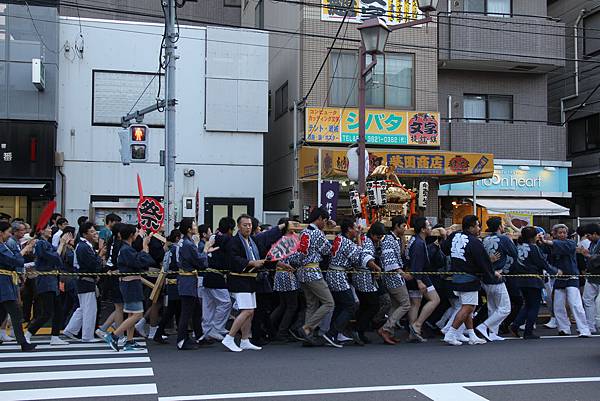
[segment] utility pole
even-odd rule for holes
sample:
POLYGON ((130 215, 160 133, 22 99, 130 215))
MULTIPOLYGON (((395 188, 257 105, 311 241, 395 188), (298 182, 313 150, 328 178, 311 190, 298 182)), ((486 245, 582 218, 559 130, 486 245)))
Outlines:
POLYGON ((165 76, 166 92, 165 135, 165 180, 164 201, 166 213, 166 218, 165 231, 168 235, 175 226, 175 181, 176 159, 176 99, 175 95, 176 73, 176 61, 178 57, 175 53, 178 36, 175 17, 176 9, 176 0, 161 0, 166 10, 166 19, 165 24, 166 30, 165 51, 166 63, 167 67, 165 76))

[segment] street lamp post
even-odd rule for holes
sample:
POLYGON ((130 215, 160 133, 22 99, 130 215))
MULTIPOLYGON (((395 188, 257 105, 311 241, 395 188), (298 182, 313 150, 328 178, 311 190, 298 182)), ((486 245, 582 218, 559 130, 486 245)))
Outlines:
POLYGON ((360 62, 358 89, 359 127, 358 147, 359 169, 359 194, 365 194, 366 190, 365 156, 366 150, 365 119, 366 98, 366 77, 377 64, 377 54, 383 54, 385 46, 390 30, 383 19, 379 18, 371 18, 363 23, 358 27, 361 37, 361 44, 359 50, 359 64, 360 62), (372 59, 369 65, 366 64, 366 54, 371 55, 372 59))
POLYGON ((364 22, 358 27, 361 37, 361 44, 359 50, 359 61, 360 66, 359 70, 358 95, 359 123, 358 150, 359 167, 359 193, 363 196, 366 192, 366 174, 365 169, 366 163, 365 159, 366 149, 365 117, 366 109, 366 77, 373 69, 377 63, 377 54, 384 54, 385 45, 387 41, 388 36, 391 31, 428 23, 434 21, 429 15, 429 13, 435 11, 437 6, 438 0, 418 0, 419 8, 427 17, 388 27, 382 18, 371 18, 364 22), (366 58, 367 54, 371 56, 371 62, 367 65, 366 58))

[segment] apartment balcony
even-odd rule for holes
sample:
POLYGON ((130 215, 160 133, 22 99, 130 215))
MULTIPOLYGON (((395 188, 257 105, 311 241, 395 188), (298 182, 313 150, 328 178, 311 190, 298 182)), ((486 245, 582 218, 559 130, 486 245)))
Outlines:
POLYGON ((478 123, 472 122, 467 122, 462 119, 454 119, 450 125, 448 121, 442 122, 442 132, 446 133, 443 137, 443 148, 456 151, 490 153, 494 154, 494 158, 518 160, 544 160, 561 161, 566 159, 566 132, 564 127, 546 124, 541 122, 522 122, 516 121, 512 122, 495 121, 478 123))
POLYGON ((452 14, 442 13, 438 14, 438 24, 439 62, 441 68, 456 69, 500 71, 532 73, 543 73, 565 65, 565 24, 548 18, 515 16, 509 17, 491 16, 453 11, 452 14))

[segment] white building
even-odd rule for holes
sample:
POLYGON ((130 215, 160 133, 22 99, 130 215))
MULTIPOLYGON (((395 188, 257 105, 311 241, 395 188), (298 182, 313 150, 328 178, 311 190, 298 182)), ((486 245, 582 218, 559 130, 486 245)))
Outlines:
MULTIPOLYGON (((57 176, 58 205, 72 224, 78 216, 91 213, 97 223, 109 212, 116 211, 127 219, 134 216, 138 193, 135 174, 140 173, 144 188, 144 195, 162 198, 164 191, 164 168, 159 165, 159 151, 164 149, 164 113, 154 112, 146 116, 144 123, 150 125, 148 162, 123 166, 120 161, 118 131, 120 127, 120 117, 128 113, 140 97, 134 111, 154 104, 160 79, 153 77, 158 69, 159 51, 164 27, 158 24, 86 19, 81 19, 82 41, 78 19, 60 18, 59 107, 57 151, 64 153, 64 164, 57 176)), ((177 108, 177 153, 176 192, 177 218, 182 218, 183 197, 191 197, 194 202, 199 192, 199 221, 215 226, 220 217, 229 214, 235 217, 245 211, 261 218, 263 209, 263 134, 268 131, 268 35, 262 32, 240 29, 181 26, 178 53, 176 86, 177 108)), ((160 97, 164 97, 164 78, 160 97)))

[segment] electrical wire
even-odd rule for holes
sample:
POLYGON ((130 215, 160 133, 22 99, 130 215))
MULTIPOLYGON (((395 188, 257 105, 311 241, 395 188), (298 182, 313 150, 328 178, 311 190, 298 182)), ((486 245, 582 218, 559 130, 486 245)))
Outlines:
POLYGON ((30 7, 27 1, 25 0, 24 2, 26 6, 29 17, 32 23, 34 29, 43 47, 50 52, 57 55, 59 54, 59 52, 54 50, 47 46, 35 23, 33 16, 31 12, 30 7))
MULTIPOLYGON (((110 28, 103 28, 92 26, 94 28, 105 29, 110 30, 130 32, 141 33, 147 33, 137 31, 120 29, 110 28)), ((536 105, 515 103, 513 104, 518 105, 524 105, 536 107, 547 107, 542 105, 536 105)), ((298 34, 298 31, 294 32, 286 32, 280 34, 293 35, 298 34)), ((157 98, 161 97, 160 96, 161 84, 161 80, 159 80, 159 90, 157 94, 157 98)), ((275 46, 254 45, 257 46, 274 48, 278 48, 275 46)), ((163 46, 161 46, 161 50, 160 63, 163 64, 162 59, 162 50, 163 46)), ((231 43, 233 42, 213 40, 211 40, 216 42, 231 43)), ((358 40, 349 39, 345 39, 346 41, 359 42, 358 40)), ((291 50, 301 50, 296 48, 288 48, 291 50)), ((307 36, 309 35, 303 34, 299 34, 301 36, 307 36)), ((41 20, 48 22, 57 22, 53 21, 41 20)), ((59 23, 64 23, 64 21, 59 21, 59 23)), ((166 64, 161 68, 166 68, 166 64)), ((191 39, 199 39, 197 38, 188 38, 191 39)), ((30 19, 34 19, 31 15, 30 19)), ((317 35, 322 37, 324 35, 317 35)), ((282 49, 286 47, 279 47, 282 49)), ((321 52, 319 51, 312 51, 315 52, 321 52)), ((78 24, 81 24, 80 20, 78 24)), ((159 74, 159 71, 156 72, 159 74)), ((281 0, 274 0, 279 1, 281 0)))
POLYGON ((563 126, 567 124, 573 117, 576 114, 584 107, 586 106, 586 102, 589 101, 592 96, 600 87, 600 83, 598 83, 590 92, 583 102, 578 105, 578 106, 572 113, 562 124, 563 126))
MULTIPOLYGON (((469 15, 482 15, 480 13, 461 11, 452 11, 451 14, 454 19, 460 19, 470 21, 475 21, 489 23, 498 23, 516 25, 548 27, 548 24, 538 23, 530 21, 517 21, 512 17, 519 17, 535 19, 541 19, 552 20, 558 22, 559 18, 548 16, 543 16, 531 14, 520 14, 510 13, 511 18, 502 18, 498 20, 491 20, 485 16, 505 16, 508 14, 498 13, 489 13, 482 18, 473 17, 469 15)), ((286 3, 296 5, 304 5, 329 9, 337 9, 344 11, 347 7, 327 5, 323 5, 319 3, 312 3, 304 1, 294 0, 269 0, 273 3, 286 3)), ((384 14, 394 16, 405 15, 413 16, 414 13, 397 11, 384 14)), ((153 9, 128 5, 127 9, 145 11, 155 11, 153 9)), ((128 13, 127 11, 120 9, 112 9, 105 12, 111 12, 128 13)), ((93 2, 108 5, 114 5, 114 3, 105 1, 98 0, 93 2)), ((449 13, 446 11, 439 11, 437 16, 449 13)), ((588 28, 592 31, 600 31, 600 28, 588 28)), ((145 15, 150 17, 161 18, 157 15, 145 15)), ((67 4, 70 2, 62 0, 60 4, 67 4)), ((209 24, 213 22, 199 21, 197 22, 209 24)), ((547 35, 547 33, 541 32, 536 34, 547 35)), ((571 28, 574 26, 566 25, 565 28, 571 28)), ((360 10, 357 8, 350 8, 356 10, 360 10)), ((572 9, 574 9, 582 6, 577 6, 572 9)), ((573 37, 572 35, 565 37, 573 37)))
MULTIPOLYGON (((329 97, 330 91, 333 85, 335 74, 336 74, 340 58, 341 58, 342 52, 338 52, 338 56, 337 58, 332 77, 328 86, 326 94, 315 125, 318 125, 323 111, 326 105, 327 101, 329 97)), ((306 102, 307 98, 314 86, 314 85, 318 79, 323 67, 324 63, 323 63, 313 82, 313 84, 310 89, 307 95, 302 98, 302 103, 306 102)), ((348 28, 348 22, 346 22, 346 28, 343 36, 341 42, 343 47, 343 42, 346 36, 348 28)), ((340 28, 344 25, 348 12, 347 10, 340 26, 340 28)), ((335 44, 335 39, 325 60, 326 63, 327 58, 331 52, 335 44)))
POLYGON ((328 59, 331 52, 334 47, 347 16, 348 12, 347 10, 345 14, 341 24, 339 26, 335 36, 333 39, 332 45, 329 48, 325 57, 312 83, 306 95, 305 95, 300 103, 304 103, 311 93, 328 59))
MULTIPOLYGON (((464 49, 444 48, 436 46, 421 46, 409 45, 400 43, 388 42, 389 44, 409 48, 415 48, 423 50, 427 49, 437 53, 438 50, 457 51, 465 53, 470 53, 496 55, 512 57, 529 58, 533 58, 543 60, 570 61, 576 61, 572 58, 537 56, 520 54, 480 51, 464 49)), ((213 21, 207 21, 198 19, 184 18, 178 18, 184 22, 198 23, 202 24, 235 28, 246 28, 242 26, 233 24, 217 23, 213 21)), ((124 10, 104 9, 97 7, 91 7, 85 6, 91 9, 112 12, 117 11, 121 13, 138 15, 138 13, 132 13, 124 10)), ((263 30, 271 33, 282 34, 295 34, 295 32, 276 29, 264 28, 263 30)), ((296 4, 305 4, 309 6, 324 8, 335 8, 323 5, 299 2, 294 2, 290 0, 286 0, 285 3, 296 4)), ((304 37, 325 38, 332 39, 332 37, 327 35, 304 33, 298 34, 304 37)), ((590 58, 586 59, 578 60, 579 62, 588 63, 600 64, 600 60, 594 60, 590 58)), ((480 28, 486 30, 506 31, 505 29, 501 29, 485 27, 480 28)), ((146 14, 142 16, 158 18, 157 14, 146 14)), ((347 39, 348 41, 359 42, 361 40, 354 39, 347 39)), ((527 34, 538 34, 534 32, 527 32, 527 34)), ((489 61, 497 61, 497 58, 493 58, 489 61)), ((549 36, 554 36, 546 33, 540 33, 549 36)), ((279 2, 284 0, 275 0, 279 2)), ((465 25, 469 27, 475 26, 465 25)))

